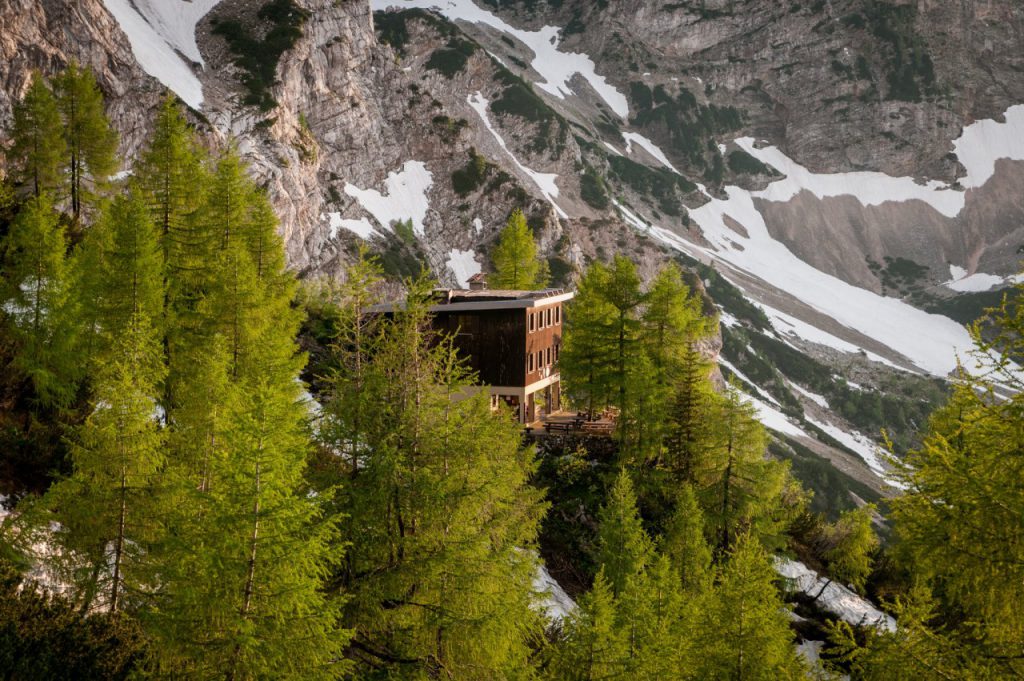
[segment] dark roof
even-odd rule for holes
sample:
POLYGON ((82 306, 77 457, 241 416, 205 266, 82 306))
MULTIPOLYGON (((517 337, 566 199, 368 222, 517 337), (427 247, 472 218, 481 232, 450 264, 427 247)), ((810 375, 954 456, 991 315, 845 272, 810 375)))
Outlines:
POLYGON ((563 294, 564 290, 559 288, 536 291, 489 289, 474 290, 466 289, 434 289, 434 297, 438 304, 450 304, 468 302, 524 301, 539 300, 563 294))

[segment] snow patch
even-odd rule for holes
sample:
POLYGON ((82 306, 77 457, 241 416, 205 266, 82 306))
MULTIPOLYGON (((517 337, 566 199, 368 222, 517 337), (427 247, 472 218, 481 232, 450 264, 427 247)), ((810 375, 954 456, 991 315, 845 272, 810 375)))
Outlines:
POLYGON ((602 141, 603 145, 607 148, 613 153, 618 156, 623 156, 623 153, 621 152, 615 147, 606 141, 602 141))
POLYGON ((470 277, 481 272, 481 264, 477 262, 475 252, 471 250, 464 251, 456 249, 452 249, 449 253, 448 259, 446 263, 448 268, 454 275, 460 288, 467 288, 470 277))
POLYGON ((202 60, 195 42, 195 24, 216 5, 219 0, 197 0, 187 3, 177 0, 133 0, 103 0, 104 4, 128 38, 133 54, 143 70, 174 92, 191 108, 199 110, 203 102, 202 85, 188 64, 181 58, 180 53, 201 64, 202 60))
POLYGON ((675 173, 680 174, 668 159, 665 153, 655 144, 647 138, 637 133, 631 132, 625 132, 621 134, 626 141, 626 147, 627 153, 632 153, 632 146, 634 143, 641 147, 664 166, 675 173))
POLYGON ((551 622, 560 622, 573 613, 576 609, 577 605, 558 583, 549 573, 543 564, 538 563, 532 582, 533 591, 540 597, 538 606, 551 622))
POLYGON ((493 126, 489 118, 487 110, 489 102, 479 91, 467 97, 467 102, 479 115, 487 128, 495 138, 499 145, 506 153, 520 170, 532 180, 552 205, 560 217, 568 218, 567 214, 561 209, 555 201, 559 194, 559 189, 556 182, 559 176, 553 173, 538 173, 523 165, 511 151, 502 137, 493 126))
POLYGON ((483 221, 479 218, 475 218, 472 223, 476 233, 478 235, 482 233, 484 229, 483 221))
POLYGON ((484 24, 517 39, 531 49, 535 55, 530 66, 543 78, 536 86, 560 99, 576 94, 569 83, 578 73, 621 119, 628 119, 629 109, 627 97, 608 82, 606 78, 596 73, 596 65, 588 55, 580 53, 563 52, 559 50, 561 27, 545 26, 536 31, 531 31, 515 28, 496 15, 474 4, 472 0, 371 0, 372 9, 376 11, 397 8, 401 9, 415 7, 436 10, 450 20, 484 24))
POLYGON ((810 392, 799 385, 792 382, 788 384, 797 392, 824 409, 830 409, 829 405, 827 401, 823 396, 810 392))
POLYGON ((1005 123, 1000 123, 990 119, 981 120, 965 127, 960 137, 953 141, 953 149, 958 159, 968 172, 958 180, 964 188, 968 189, 981 187, 994 175, 996 159, 1024 160, 1024 105, 1015 105, 1004 113, 1005 123))
MULTIPOLYGON (((366 211, 371 214, 380 226, 390 231, 394 222, 411 219, 414 233, 421 238, 425 233, 424 222, 429 206, 427 194, 432 184, 432 176, 423 162, 411 160, 405 163, 401 171, 389 173, 385 181, 385 193, 370 189, 361 189, 347 182, 344 189, 346 194, 355 198, 366 211)), ((355 224, 340 224, 351 231, 366 228, 355 224)))
POLYGON ((787 202, 802 191, 809 191, 820 199, 839 196, 852 196, 865 206, 876 206, 887 202, 924 201, 946 217, 956 217, 965 206, 965 194, 938 180, 929 181, 923 184, 910 177, 894 177, 878 172, 859 172, 824 174, 815 173, 798 164, 774 146, 768 146, 760 149, 755 147, 753 138, 745 137, 734 140, 743 150, 784 174, 785 178, 774 182, 753 196, 771 201, 787 202))
POLYGON ((848 432, 836 426, 807 417, 807 421, 817 427, 855 453, 865 462, 870 469, 892 485, 888 477, 888 472, 883 463, 883 457, 880 446, 868 437, 858 432, 848 432))
POLYGON ((949 268, 951 279, 942 284, 946 287, 959 292, 984 292, 999 286, 1019 283, 1022 277, 1018 275, 1007 277, 977 272, 968 276, 968 272, 965 268, 949 263, 949 268))
POLYGON ((331 212, 326 216, 329 220, 329 237, 332 241, 337 238, 339 229, 344 229, 354 233, 364 240, 368 240, 373 236, 378 236, 381 234, 376 231, 366 218, 352 219, 346 219, 342 218, 339 212, 331 212))
POLYGON ((815 602, 817 606, 837 616, 849 624, 863 626, 873 626, 886 631, 895 632, 897 624, 892 617, 881 611, 870 602, 846 587, 821 577, 813 570, 797 560, 775 557, 775 569, 778 574, 790 581, 795 589, 813 598, 818 597, 815 602))

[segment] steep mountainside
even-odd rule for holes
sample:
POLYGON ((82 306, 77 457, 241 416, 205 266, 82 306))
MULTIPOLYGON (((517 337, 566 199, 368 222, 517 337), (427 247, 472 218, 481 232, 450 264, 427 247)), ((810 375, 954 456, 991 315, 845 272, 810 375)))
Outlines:
POLYGON ((363 239, 381 253, 389 273, 400 277, 426 264, 451 285, 488 266, 486 253, 510 209, 523 206, 549 260, 556 285, 567 282, 573 267, 620 252, 635 258, 647 275, 668 257, 693 266, 723 311, 723 367, 748 385, 766 423, 781 435, 774 449, 822 490, 840 488, 864 497, 880 493, 885 469, 872 440, 884 426, 906 447, 970 339, 961 324, 976 317, 1014 278, 1024 237, 1024 6, 1015 0, 792 0, 599 0, 218 0, 11 0, 0 7, 0 126, 36 69, 51 73, 74 59, 95 69, 127 154, 141 144, 151 114, 167 87, 187 104, 212 145, 237 143, 279 209, 291 265, 304 274, 336 273, 363 239))

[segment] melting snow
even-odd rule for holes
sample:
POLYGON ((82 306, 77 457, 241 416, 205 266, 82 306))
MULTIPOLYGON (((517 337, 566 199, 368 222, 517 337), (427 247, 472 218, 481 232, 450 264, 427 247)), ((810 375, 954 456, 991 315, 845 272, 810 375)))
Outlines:
POLYGON ((559 622, 573 613, 578 608, 576 604, 549 573, 544 565, 538 563, 532 584, 534 592, 540 596, 539 607, 552 622, 559 622))
MULTIPOLYGON (((425 234, 424 223, 429 206, 427 193, 432 184, 432 176, 422 161, 406 161, 401 171, 389 173, 385 181, 385 194, 371 189, 361 189, 349 183, 344 188, 345 193, 357 199, 363 208, 374 217, 380 227, 390 230, 394 222, 412 219, 414 233, 421 237, 425 234)), ((338 226, 354 231, 366 229, 369 225, 363 220, 364 225, 356 224, 360 221, 343 221, 338 226)))
POLYGON ((483 221, 479 218, 475 218, 473 221, 473 226, 477 234, 481 234, 484 229, 483 221))
POLYGON ((373 236, 378 236, 380 233, 376 231, 366 218, 352 219, 346 219, 342 218, 339 212, 330 212, 327 216, 329 220, 329 238, 333 240, 337 238, 339 229, 345 229, 356 234, 364 240, 368 240, 373 236))
POLYGON ((102 0, 128 38, 134 55, 142 69, 174 92, 189 106, 196 110, 200 109, 203 102, 202 86, 190 67, 177 52, 196 62, 203 63, 195 39, 195 26, 220 0, 197 0, 187 3, 180 0, 133 0, 102 0))
POLYGON ((810 392, 799 385, 792 382, 788 384, 796 391, 819 406, 825 409, 829 409, 829 405, 827 401, 823 396, 810 392))
POLYGON ((975 273, 968 276, 966 269, 950 263, 949 267, 951 279, 943 284, 945 286, 955 291, 962 292, 982 292, 990 290, 998 286, 1018 283, 1021 279, 1020 274, 1007 277, 983 273, 975 273))
POLYGON ((471 250, 465 251, 455 249, 451 250, 446 264, 448 268, 455 276, 460 288, 466 288, 470 277, 481 272, 481 267, 480 263, 476 261, 476 254, 471 250))
POLYGON ((1004 114, 1005 122, 999 123, 990 119, 982 120, 965 127, 960 137, 953 142, 954 153, 967 172, 959 181, 966 189, 982 187, 995 173, 995 160, 1003 158, 1017 160, 1024 160, 1024 105, 1017 105, 1009 108, 1004 114))
POLYGON ((772 201, 787 202, 803 190, 809 191, 819 198, 842 196, 853 196, 865 206, 875 206, 889 201, 899 202, 918 200, 925 202, 947 217, 956 217, 965 206, 965 194, 940 181, 933 180, 921 185, 912 177, 894 177, 878 172, 860 172, 825 174, 814 173, 795 162, 772 145, 758 150, 755 146, 753 138, 746 137, 735 140, 736 144, 753 156, 787 176, 770 184, 765 190, 753 193, 755 197, 772 201))
POLYGON ((558 175, 553 173, 538 173, 523 165, 511 151, 502 137, 493 126, 489 118, 487 110, 489 102, 479 91, 467 97, 467 102, 479 115, 487 128, 495 138, 499 145, 508 155, 518 168, 525 174, 531 178, 555 209, 560 217, 567 219, 568 215, 558 206, 554 199, 560 194, 556 182, 558 175))
POLYGON ((823 609, 837 616, 844 621, 854 625, 873 626, 892 632, 896 631, 896 622, 892 617, 882 612, 869 601, 842 585, 821 577, 813 570, 798 561, 776 557, 775 562, 776 572, 791 582, 795 589, 813 598, 817 596, 816 604, 823 609))
POLYGON ((602 141, 603 145, 607 148, 613 153, 618 156, 623 156, 623 153, 619 151, 616 147, 605 141, 602 141))
POLYGON ((481 23, 514 37, 534 51, 531 67, 544 79, 536 85, 559 99, 575 94, 569 83, 578 74, 589 83, 594 90, 620 118, 626 119, 629 114, 628 99, 607 81, 605 77, 598 75, 593 61, 587 54, 563 52, 558 49, 561 29, 553 26, 546 26, 536 31, 531 31, 515 28, 491 12, 479 7, 470 0, 370 0, 373 10, 385 10, 392 7, 399 8, 417 7, 436 10, 452 21, 460 20, 472 23, 481 23))
POLYGON ((847 432, 835 426, 809 417, 807 421, 823 431, 859 456, 867 465, 870 469, 891 484, 895 484, 889 479, 887 471, 882 462, 881 449, 879 445, 863 434, 856 432, 847 432))
POLYGON ((637 133, 631 132, 623 132, 622 135, 626 142, 626 147, 627 153, 632 153, 632 145, 636 143, 667 168, 678 174, 680 173, 671 163, 663 151, 649 139, 637 133))

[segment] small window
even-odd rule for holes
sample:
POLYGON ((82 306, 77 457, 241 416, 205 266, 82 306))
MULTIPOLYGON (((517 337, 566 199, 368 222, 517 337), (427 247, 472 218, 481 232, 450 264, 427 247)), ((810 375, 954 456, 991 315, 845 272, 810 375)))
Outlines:
POLYGON ((559 306, 555 308, 555 325, 560 324, 560 306, 559 306))
POLYGON ((559 345, 556 344, 554 347, 554 358, 555 362, 557 362, 559 357, 559 345))
POLYGON ((546 349, 546 365, 549 366, 552 364, 552 351, 550 347, 546 349))
POLYGON ((547 325, 550 326, 552 325, 552 309, 548 308, 546 312, 546 315, 547 325))
POLYGON ((535 315, 534 313, 530 313, 529 320, 529 331, 532 332, 535 330, 535 315))
POLYGON ((545 326, 544 319, 544 315, 543 311, 536 312, 537 316, 538 329, 543 329, 545 326))
POLYGON ((534 371, 534 357, 532 353, 530 353, 528 363, 528 372, 531 373, 534 371))

